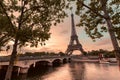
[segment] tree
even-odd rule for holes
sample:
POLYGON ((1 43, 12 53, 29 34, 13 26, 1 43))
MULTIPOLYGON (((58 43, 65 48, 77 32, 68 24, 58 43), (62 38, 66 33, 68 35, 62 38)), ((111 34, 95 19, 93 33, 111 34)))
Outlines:
POLYGON ((58 55, 63 56, 67 55, 66 54, 60 51, 58 54, 58 55))
MULTIPOLYGON (((116 53, 115 53, 117 60, 118 58, 119 64, 120 66, 120 50, 117 40, 120 41, 120 31, 117 30, 120 30, 120 7, 119 3, 120 4, 119 0, 88 0, 90 1, 86 0, 77 0, 76 3, 77 7, 76 14, 80 16, 80 21, 78 25, 76 26, 80 26, 85 27, 86 34, 88 34, 90 38, 91 37, 94 41, 96 38, 100 38, 104 35, 102 33, 106 32, 108 31, 110 35, 113 46, 114 49, 116 53)), ((74 0, 68 0, 71 1, 76 1, 74 0)))
POLYGON ((9 35, 11 34, 11 30, 10 25, 6 24, 8 23, 8 20, 7 20, 5 15, 0 14, 0 51, 4 49, 1 48, 7 45, 6 44, 10 41, 11 37, 9 35))
MULTIPOLYGON (((17 50, 18 46, 22 46, 29 45, 32 47, 35 46, 36 48, 38 44, 42 44, 41 45, 45 44, 45 41, 49 39, 50 35, 49 29, 53 22, 56 26, 56 23, 60 23, 62 20, 66 15, 63 9, 65 5, 65 1, 63 0, 0 0, 0 15, 4 16, 6 17, 5 21, 7 20, 8 22, 6 23, 10 26, 6 26, 10 28, 10 31, 12 28, 12 32, 10 32, 9 36, 12 41, 14 41, 13 48, 9 64, 8 69, 6 73, 5 80, 11 80, 12 71, 14 63, 15 59, 16 61, 17 50)), ((1 24, 0 26, 2 26, 1 24)), ((6 38, 8 38, 7 36, 6 38)))

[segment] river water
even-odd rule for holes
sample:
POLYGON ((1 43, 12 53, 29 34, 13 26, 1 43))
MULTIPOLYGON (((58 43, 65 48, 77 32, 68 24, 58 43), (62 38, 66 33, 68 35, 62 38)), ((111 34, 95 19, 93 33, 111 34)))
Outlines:
MULTIPOLYGON (((13 77, 15 78, 11 80, 120 80, 120 73, 119 69, 117 65, 102 64, 94 63, 67 63, 69 64, 65 64, 58 67, 43 67, 40 69, 28 71, 30 72, 26 75, 21 75, 17 77, 13 77)), ((1 77, 0 79, 1 80, 1 77)))

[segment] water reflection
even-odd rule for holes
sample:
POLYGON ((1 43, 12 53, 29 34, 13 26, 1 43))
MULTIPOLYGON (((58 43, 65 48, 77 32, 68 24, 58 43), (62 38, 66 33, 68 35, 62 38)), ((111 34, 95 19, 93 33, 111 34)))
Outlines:
POLYGON ((48 74, 42 77, 42 80, 73 80, 71 74, 72 76, 71 71, 71 69, 68 64, 66 64, 62 66, 54 69, 56 70, 50 74, 48 74))
MULTIPOLYGON (((119 69, 117 65, 102 64, 86 63, 68 63, 70 64, 65 64, 58 67, 42 67, 36 68, 36 69, 31 67, 31 68, 28 73, 29 74, 16 76, 14 75, 12 79, 13 80, 119 80, 120 78, 120 74, 119 69)), ((0 80, 4 80, 1 78, 0 76, 0 80)))
MULTIPOLYGON (((53 67, 47 66, 38 66, 34 67, 30 67, 30 68, 27 75, 26 79, 29 80, 43 80, 42 77, 47 74, 49 74, 53 71, 55 71, 53 67)), ((21 80, 22 80, 22 79, 21 78, 21 80)))
POLYGON ((70 72, 72 73, 71 77, 72 75, 72 80, 83 80, 84 74, 84 64, 82 63, 71 63, 69 66, 71 70, 70 72))
POLYGON ((84 79, 85 80, 119 80, 120 78, 120 73, 117 65, 102 64, 95 64, 85 63, 84 79))

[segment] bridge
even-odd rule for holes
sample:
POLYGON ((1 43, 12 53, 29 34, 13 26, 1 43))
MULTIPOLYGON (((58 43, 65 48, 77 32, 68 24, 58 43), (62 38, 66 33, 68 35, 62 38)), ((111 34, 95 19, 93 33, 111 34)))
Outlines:
MULTIPOLYGON (((70 61, 71 60, 70 56, 44 56, 38 57, 40 56, 35 57, 29 56, 25 56, 27 57, 19 57, 19 59, 18 60, 14 62, 14 69, 13 70, 18 72, 19 73, 27 73, 30 68, 33 67, 37 67, 38 65, 38 67, 42 65, 43 67, 43 65, 46 66, 53 66, 58 65, 62 63, 66 63, 70 61)), ((8 64, 9 66, 9 58, 3 58, 5 57, 1 58, 0 59, 0 69, 8 70, 7 69, 8 64)))

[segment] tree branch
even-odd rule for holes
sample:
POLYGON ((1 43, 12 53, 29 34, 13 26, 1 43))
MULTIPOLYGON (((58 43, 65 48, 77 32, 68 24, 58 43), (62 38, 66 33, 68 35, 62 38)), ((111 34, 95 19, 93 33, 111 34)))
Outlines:
POLYGON ((22 4, 21 10, 21 13, 20 18, 18 24, 19 22, 18 27, 18 29, 20 29, 22 24, 22 19, 24 15, 22 14, 24 14, 24 10, 25 6, 26 5, 24 1, 20 3, 22 4), (24 2, 24 3, 23 4, 23 2, 24 2))
POLYGON ((7 13, 6 10, 2 4, 2 1, 0 1, 0 5, 3 10, 3 11, 8 19, 10 23, 11 24, 14 31, 15 33, 15 29, 13 23, 12 23, 10 18, 7 13))
POLYGON ((82 5, 90 10, 99 16, 103 18, 107 18, 103 15, 102 15, 88 6, 86 5, 81 1, 79 1, 82 5))
POLYGON ((27 17, 23 19, 21 23, 25 22, 28 18, 33 12, 30 13, 30 14, 26 16, 27 17))

